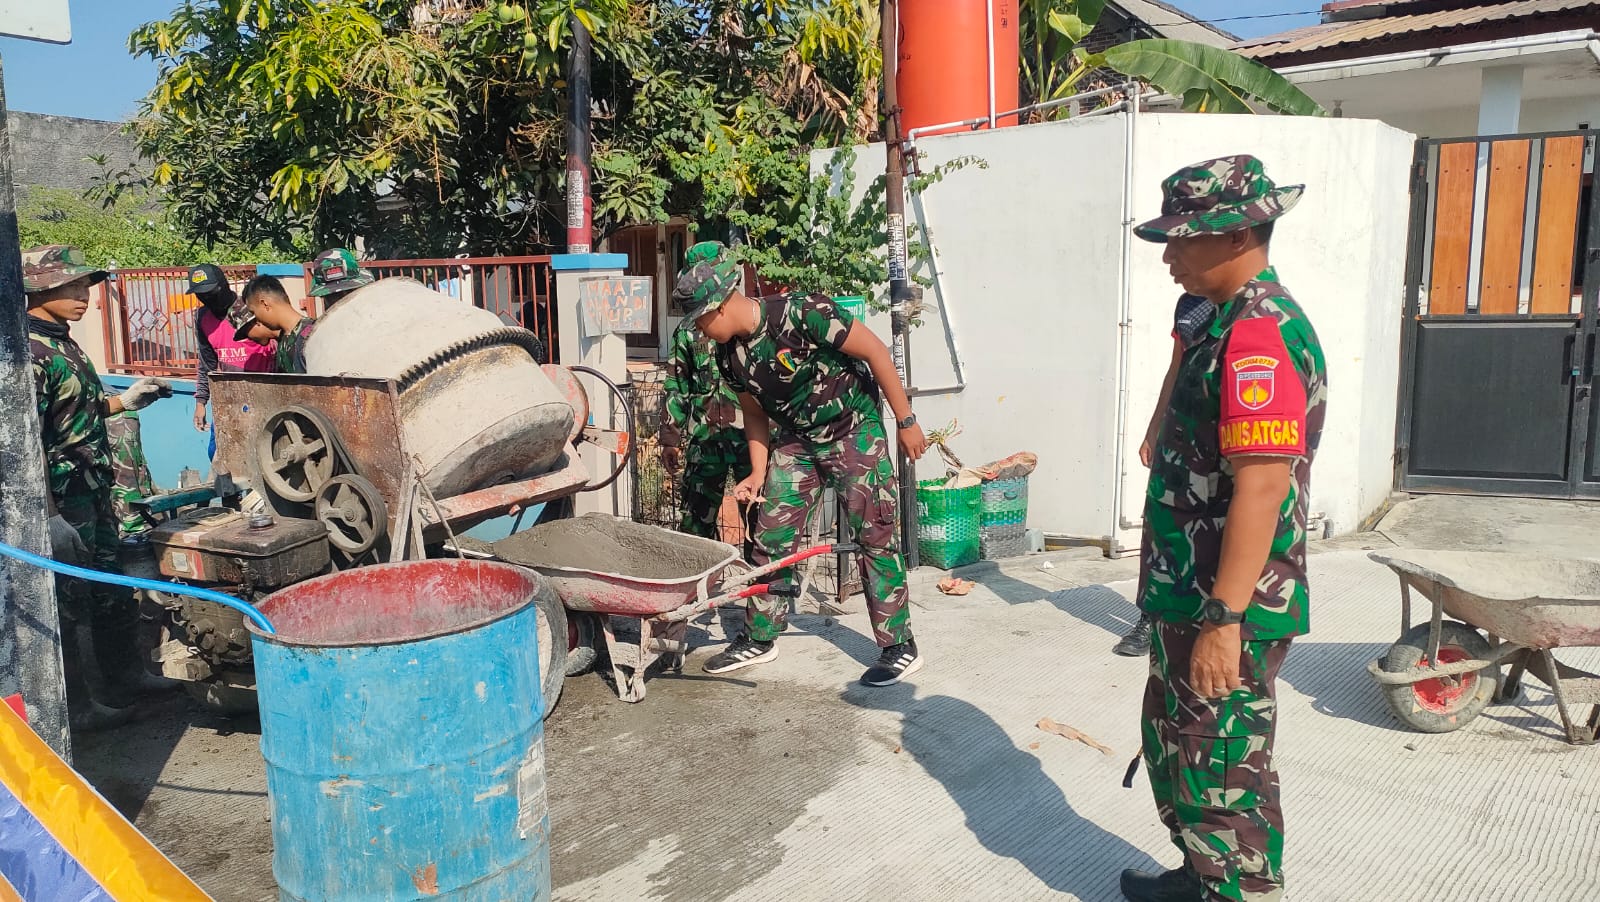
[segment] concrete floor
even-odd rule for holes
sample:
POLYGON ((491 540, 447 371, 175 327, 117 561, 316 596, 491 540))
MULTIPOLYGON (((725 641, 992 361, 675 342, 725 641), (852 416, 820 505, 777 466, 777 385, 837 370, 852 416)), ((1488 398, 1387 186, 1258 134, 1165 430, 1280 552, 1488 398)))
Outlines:
MULTIPOLYGON (((872 691, 852 684, 874 652, 863 612, 796 618, 776 662, 719 679, 702 676, 697 664, 725 640, 720 617, 696 625, 699 648, 683 676, 661 675, 642 704, 622 705, 596 674, 574 679, 546 728, 557 900, 918 900, 1117 899, 1116 874, 1123 866, 1173 866, 1179 858, 1157 823, 1142 774, 1131 791, 1119 784, 1137 745, 1137 707, 1147 665, 1108 654, 1132 616, 1133 560, 1107 561, 1080 550, 973 569, 981 587, 959 599, 934 592, 935 573, 916 573, 913 621, 929 665, 907 685, 872 691), (1036 729, 1042 716, 1073 726, 1112 749, 1111 755, 1036 729)), ((1381 547, 1489 547, 1593 556, 1600 506, 1469 498, 1423 498, 1400 506, 1372 533, 1321 543, 1312 559, 1313 633, 1295 644, 1283 671, 1278 755, 1288 823, 1287 871, 1294 900, 1586 900, 1600 896, 1600 750, 1563 743, 1549 692, 1531 680, 1522 701, 1495 707, 1459 733, 1424 736, 1396 722, 1364 668, 1398 633, 1398 583, 1363 550, 1381 547)), ((172 697, 136 726, 79 741, 78 766, 161 847, 221 901, 273 899, 267 800, 253 721, 232 722, 199 713, 186 699, 172 697)), ((1568 664, 1600 671, 1600 648, 1562 652, 1568 664)))

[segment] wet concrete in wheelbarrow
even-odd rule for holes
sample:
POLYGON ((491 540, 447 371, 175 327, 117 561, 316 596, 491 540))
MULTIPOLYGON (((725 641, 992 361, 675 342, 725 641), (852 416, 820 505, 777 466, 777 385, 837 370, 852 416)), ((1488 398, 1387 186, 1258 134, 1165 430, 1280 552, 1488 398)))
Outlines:
POLYGON ((501 560, 527 567, 554 567, 624 575, 641 579, 670 581, 693 578, 726 561, 730 550, 722 545, 650 526, 599 516, 556 521, 529 529, 493 543, 491 549, 501 560))

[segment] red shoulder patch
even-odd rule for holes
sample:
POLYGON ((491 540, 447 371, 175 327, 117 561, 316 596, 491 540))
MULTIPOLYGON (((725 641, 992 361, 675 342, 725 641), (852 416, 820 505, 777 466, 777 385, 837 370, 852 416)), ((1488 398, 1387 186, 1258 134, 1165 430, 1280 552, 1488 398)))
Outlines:
POLYGON ((1282 338, 1276 320, 1263 316, 1239 321, 1231 328, 1221 367, 1221 415, 1219 423, 1220 450, 1226 456, 1252 454, 1298 456, 1305 453, 1306 391, 1282 338))

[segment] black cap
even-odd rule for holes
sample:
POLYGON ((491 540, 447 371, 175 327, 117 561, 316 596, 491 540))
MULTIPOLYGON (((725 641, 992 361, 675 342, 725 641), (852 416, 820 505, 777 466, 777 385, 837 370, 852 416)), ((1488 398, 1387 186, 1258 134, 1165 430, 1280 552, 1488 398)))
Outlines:
POLYGON ((214 264, 208 264, 197 265, 189 270, 188 282, 189 292, 203 299, 216 292, 229 290, 229 283, 221 268, 214 264))

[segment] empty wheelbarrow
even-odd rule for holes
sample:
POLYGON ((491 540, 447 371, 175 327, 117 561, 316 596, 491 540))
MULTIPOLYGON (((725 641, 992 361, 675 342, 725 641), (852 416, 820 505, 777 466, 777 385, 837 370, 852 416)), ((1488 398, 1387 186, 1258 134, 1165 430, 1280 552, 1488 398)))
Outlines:
POLYGON ((490 545, 496 559, 532 569, 546 577, 572 618, 594 618, 604 637, 619 697, 626 702, 640 702, 646 695, 645 672, 659 658, 680 670, 687 651, 687 621, 715 607, 760 594, 795 596, 799 590, 790 582, 757 582, 763 577, 817 556, 855 551, 855 545, 833 544, 814 546, 758 568, 748 568, 733 545, 599 514, 545 523, 490 545), (638 643, 618 641, 616 621, 637 621, 639 634, 638 643))
POLYGON ((1491 701, 1502 702, 1517 696, 1523 675, 1529 672, 1551 688, 1569 742, 1592 744, 1600 730, 1600 676, 1557 662, 1555 648, 1600 646, 1600 562, 1513 553, 1404 550, 1372 553, 1368 557, 1391 568, 1400 580, 1402 599, 1402 635, 1383 658, 1368 665, 1396 716, 1410 727, 1425 732, 1450 732, 1472 721, 1491 701), (1410 593, 1414 589, 1433 604, 1429 621, 1412 625, 1410 593), (1584 705, 1592 706, 1586 722, 1577 711, 1584 705))

